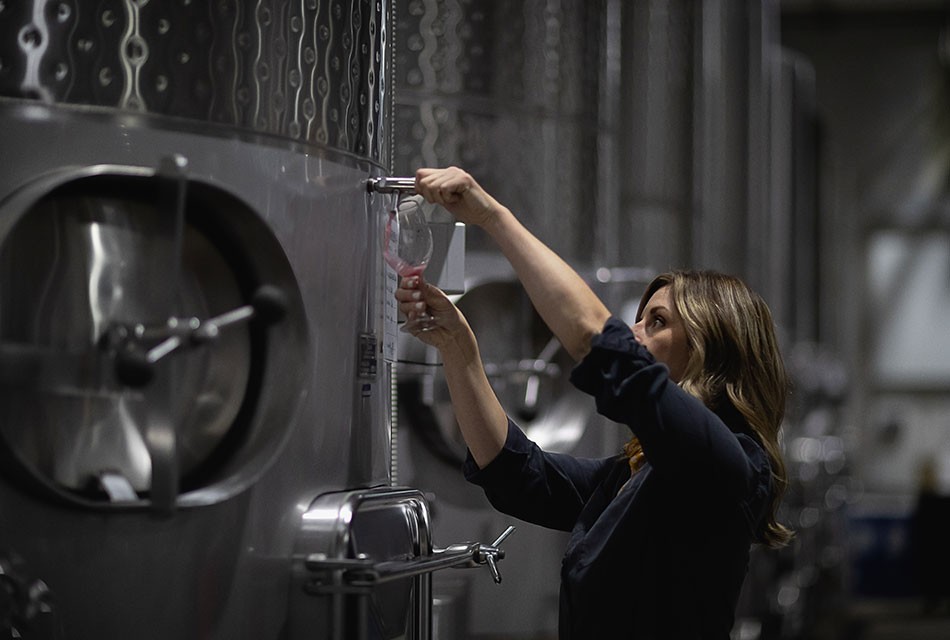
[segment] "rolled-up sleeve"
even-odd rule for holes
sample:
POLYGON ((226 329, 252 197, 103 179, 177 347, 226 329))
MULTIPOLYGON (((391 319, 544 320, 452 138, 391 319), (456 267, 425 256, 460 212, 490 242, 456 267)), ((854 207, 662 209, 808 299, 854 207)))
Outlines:
POLYGON ((483 488, 489 501, 499 511, 529 522, 557 530, 570 531, 579 513, 608 468, 616 462, 616 457, 600 459, 590 458, 576 458, 568 455, 543 451, 525 435, 523 431, 509 419, 506 442, 500 453, 483 468, 479 468, 469 452, 463 466, 463 471, 467 480, 483 488))
POLYGON ((607 322, 602 332, 592 340, 591 352, 572 370, 571 381, 576 387, 594 397, 598 412, 610 419, 628 426, 638 438, 651 465, 659 473, 674 473, 684 481, 692 482, 699 474, 705 482, 711 482, 735 496, 747 495, 756 475, 749 458, 733 432, 718 416, 697 399, 670 380, 667 367, 655 360, 645 347, 637 343, 630 327, 613 316, 607 322))
POLYGON ((591 351, 571 372, 571 381, 578 389, 593 396, 599 413, 617 422, 628 424, 630 417, 638 411, 643 401, 656 394, 665 386, 668 380, 668 371, 664 365, 657 363, 649 351, 637 342, 630 328, 620 320, 612 317, 606 323, 603 331, 592 339, 591 351))

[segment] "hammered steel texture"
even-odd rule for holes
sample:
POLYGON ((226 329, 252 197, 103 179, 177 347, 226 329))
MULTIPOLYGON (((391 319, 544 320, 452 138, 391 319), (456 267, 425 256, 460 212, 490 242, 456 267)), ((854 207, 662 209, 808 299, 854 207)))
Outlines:
POLYGON ((113 108, 129 112, 166 115, 329 146, 380 162, 388 161, 389 151, 385 138, 387 3, 376 0, 199 0, 73 0, 18 2, 0 0, 0 95, 41 101, 113 108))
MULTIPOLYGON (((606 0, 526 0, 511 2, 480 0, 408 0, 396 4, 394 137, 396 141, 394 172, 411 174, 416 167, 457 164, 475 175, 493 195, 513 209, 548 244, 568 258, 589 257, 593 251, 599 163, 597 142, 611 133, 603 115, 606 0)), ((476 230, 467 240, 470 250, 491 251, 491 245, 476 230)))

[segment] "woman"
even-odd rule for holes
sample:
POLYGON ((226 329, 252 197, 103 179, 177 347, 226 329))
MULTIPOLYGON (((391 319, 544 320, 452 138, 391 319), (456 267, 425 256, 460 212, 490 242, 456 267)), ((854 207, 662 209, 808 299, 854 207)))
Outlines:
POLYGON ((633 436, 621 456, 605 459, 581 459, 539 450, 508 417, 491 389, 480 360, 477 342, 465 319, 440 290, 415 278, 403 279, 396 295, 401 311, 410 315, 429 310, 437 319, 437 328, 415 335, 439 350, 457 421, 470 452, 463 471, 500 511, 530 522, 572 533, 562 562, 559 629, 561 639, 620 638, 728 638, 752 543, 782 546, 792 535, 775 517, 786 482, 777 436, 784 411, 787 382, 768 306, 738 279, 711 272, 675 272, 655 278, 644 293, 633 328, 614 318, 582 278, 461 169, 445 169, 420 169, 416 175, 416 192, 451 211, 460 221, 484 228, 510 262, 540 315, 577 363, 571 382, 595 398, 598 413, 630 427, 633 436))

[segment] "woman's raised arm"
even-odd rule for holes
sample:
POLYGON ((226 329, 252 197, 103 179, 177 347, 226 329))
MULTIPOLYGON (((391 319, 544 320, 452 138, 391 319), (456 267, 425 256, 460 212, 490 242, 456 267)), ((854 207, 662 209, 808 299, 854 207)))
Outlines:
POLYGON ((582 359, 589 351, 591 338, 601 330, 610 313, 604 304, 576 271, 528 230, 511 212, 492 197, 467 173, 455 166, 443 169, 419 169, 416 174, 416 191, 428 200, 441 205, 462 222, 482 227, 494 241, 512 266, 539 314, 570 355, 576 360, 582 359))

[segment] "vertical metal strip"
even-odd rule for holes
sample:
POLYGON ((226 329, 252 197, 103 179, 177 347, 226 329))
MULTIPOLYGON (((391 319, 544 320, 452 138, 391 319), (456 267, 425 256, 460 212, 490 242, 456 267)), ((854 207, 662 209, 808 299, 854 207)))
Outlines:
POLYGON ((389 364, 390 370, 390 478, 390 482, 391 486, 398 486, 398 421, 399 417, 398 410, 398 365, 396 361, 389 364))
MULTIPOLYGON (((387 130, 389 138, 389 173, 392 173, 395 161, 395 118, 396 38, 396 8, 397 0, 390 0, 388 15, 388 37, 385 44, 388 50, 388 57, 387 64, 382 67, 387 70, 389 77, 386 86, 389 91, 389 126, 387 130)), ((398 486, 398 363, 394 360, 390 365, 390 482, 392 486, 398 486)))
POLYGON ((390 0, 390 9, 388 13, 388 37, 384 45, 388 48, 388 57, 387 64, 382 67, 387 70, 389 77, 386 85, 389 91, 389 125, 388 129, 389 145, 388 172, 391 174, 395 165, 395 141, 396 101, 395 97, 396 59, 396 10, 397 0, 390 0))

